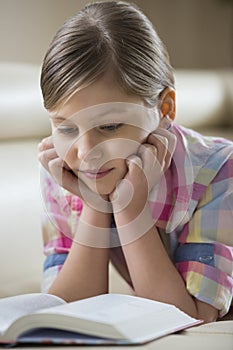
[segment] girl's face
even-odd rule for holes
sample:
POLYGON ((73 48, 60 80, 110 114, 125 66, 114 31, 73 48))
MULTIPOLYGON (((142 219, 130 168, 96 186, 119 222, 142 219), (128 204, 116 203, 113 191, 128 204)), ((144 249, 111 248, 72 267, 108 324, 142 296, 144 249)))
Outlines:
POLYGON ((52 126, 52 131, 55 148, 60 158, 62 158, 73 171, 91 190, 102 195, 110 194, 115 189, 117 182, 121 180, 125 175, 127 171, 126 158, 131 155, 136 153, 141 144, 145 142, 148 136, 158 125, 158 117, 155 110, 151 111, 145 107, 142 99, 136 96, 126 94, 118 86, 114 85, 114 79, 109 76, 105 76, 100 80, 77 92, 64 104, 57 110, 50 113, 52 126))

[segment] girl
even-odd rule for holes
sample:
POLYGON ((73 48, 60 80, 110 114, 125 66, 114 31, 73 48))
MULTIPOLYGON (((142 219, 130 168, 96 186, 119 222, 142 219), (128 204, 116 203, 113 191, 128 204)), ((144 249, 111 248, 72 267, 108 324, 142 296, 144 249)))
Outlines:
POLYGON ((108 292, 108 265, 110 260, 138 296, 173 304, 192 316, 210 322, 228 313, 232 301, 233 287, 233 238, 232 234, 233 214, 233 143, 227 140, 204 137, 195 132, 173 124, 175 117, 175 87, 173 73, 166 50, 150 22, 138 8, 125 2, 111 1, 90 4, 67 21, 56 34, 48 49, 42 66, 41 85, 45 107, 49 112, 53 134, 39 144, 39 158, 43 166, 41 181, 43 195, 47 210, 43 224, 44 250, 47 257, 44 266, 43 291, 58 295, 68 301, 76 300, 108 292))

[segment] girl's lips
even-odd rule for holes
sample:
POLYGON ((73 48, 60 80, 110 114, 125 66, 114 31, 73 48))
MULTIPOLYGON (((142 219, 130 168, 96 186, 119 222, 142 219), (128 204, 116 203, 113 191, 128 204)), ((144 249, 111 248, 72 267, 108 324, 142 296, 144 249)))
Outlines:
POLYGON ((83 171, 84 175, 89 178, 92 179, 98 179, 103 177, 109 174, 113 169, 112 167, 111 169, 107 169, 96 171, 98 172, 90 171, 83 171))

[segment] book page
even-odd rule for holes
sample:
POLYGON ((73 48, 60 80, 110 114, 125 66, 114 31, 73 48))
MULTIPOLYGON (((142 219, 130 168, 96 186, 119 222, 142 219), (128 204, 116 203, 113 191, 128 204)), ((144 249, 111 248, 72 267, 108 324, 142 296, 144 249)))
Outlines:
MULTIPOLYGON (((37 312, 42 315, 46 314, 54 316, 54 327, 59 319, 59 315, 67 317, 76 318, 75 326, 77 331, 100 336, 122 339, 126 339, 132 342, 144 342, 150 339, 165 335, 178 330, 182 329, 201 322, 192 318, 172 305, 134 296, 117 294, 105 294, 90 298, 69 303, 50 309, 45 309, 37 312)), ((66 318, 66 325, 68 325, 68 318, 66 318)), ((70 330, 74 330, 71 324, 70 330)))
POLYGON ((44 328, 34 329, 25 333, 20 337, 19 336, 17 344, 43 344, 43 346, 54 344, 55 345, 62 345, 60 344, 69 345, 117 345, 115 344, 123 345, 132 344, 126 340, 113 339, 94 336, 73 332, 61 330, 44 328))
POLYGON ((20 317, 28 314, 45 308, 52 307, 60 305, 65 304, 65 301, 56 296, 48 294, 40 293, 34 293, 30 294, 26 294, 9 297, 4 298, 0 299, 0 336, 5 332, 12 322, 20 317))
MULTIPOLYGON (((200 323, 200 321, 192 318, 172 305, 134 296, 118 294, 104 294, 73 302, 67 303, 59 299, 58 306, 46 307, 47 300, 44 301, 42 310, 42 301, 35 300, 38 306, 35 305, 33 313, 31 307, 25 311, 23 304, 28 307, 27 301, 23 300, 18 314, 25 315, 15 322, 1 338, 3 342, 10 342, 20 336, 20 340, 24 332, 28 332, 31 328, 53 328, 59 330, 82 333, 90 336, 109 338, 127 341, 130 343, 142 343, 187 327, 196 324, 200 323), (28 318, 25 314, 30 314, 28 318)), ((9 303, 5 303, 5 313, 8 314, 8 310, 9 303)), ((11 305, 10 311, 14 316, 15 307, 11 305)), ((53 341, 48 334, 46 337, 47 341, 53 341)), ((49 299, 47 304, 51 306, 49 299)), ((1 310, 1 299, 0 301, 0 312, 1 310)), ((53 303, 57 305, 57 301, 53 303)))
POLYGON ((127 321, 132 320, 136 317, 141 317, 153 311, 160 312, 164 309, 174 308, 172 305, 166 304, 146 299, 128 295, 114 294, 108 294, 106 295, 100 295, 94 298, 90 298, 71 303, 51 309, 45 309, 38 312, 43 313, 48 313, 59 314, 78 317, 82 319, 91 320, 100 323, 115 324, 127 321))

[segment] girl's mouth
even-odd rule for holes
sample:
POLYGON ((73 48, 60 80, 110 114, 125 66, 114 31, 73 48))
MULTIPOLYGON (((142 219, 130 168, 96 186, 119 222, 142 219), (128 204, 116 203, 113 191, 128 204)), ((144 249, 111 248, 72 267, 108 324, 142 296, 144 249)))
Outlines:
POLYGON ((96 171, 93 171, 89 170, 83 171, 83 174, 87 177, 91 179, 99 179, 104 177, 110 173, 113 169, 113 168, 109 169, 100 169, 96 171))

